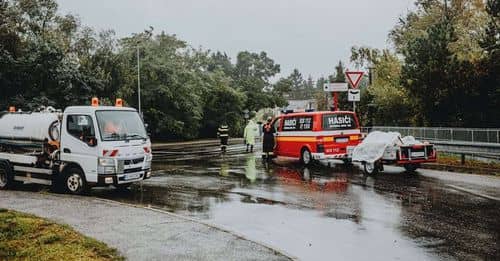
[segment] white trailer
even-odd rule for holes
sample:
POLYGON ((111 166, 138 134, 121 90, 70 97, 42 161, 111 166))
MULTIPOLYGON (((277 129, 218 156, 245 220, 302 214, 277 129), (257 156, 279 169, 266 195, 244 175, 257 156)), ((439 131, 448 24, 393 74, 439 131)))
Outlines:
POLYGON ((383 165, 398 165, 404 167, 407 172, 413 172, 420 167, 421 163, 435 162, 437 158, 437 153, 433 144, 426 142, 423 143, 416 140, 413 136, 408 136, 401 138, 401 134, 397 132, 387 132, 373 131, 365 138, 362 143, 354 148, 353 155, 353 161, 361 162, 364 167, 364 173, 368 175, 372 175, 384 170, 383 165))
POLYGON ((0 189, 6 189, 17 183, 32 183, 50 185, 57 189, 73 194, 82 194, 89 188, 93 186, 107 186, 112 185, 118 188, 125 188, 136 182, 150 177, 152 156, 151 143, 145 129, 143 121, 135 109, 118 106, 74 106, 66 108, 64 112, 48 108, 38 112, 5 112, 0 114, 0 189))

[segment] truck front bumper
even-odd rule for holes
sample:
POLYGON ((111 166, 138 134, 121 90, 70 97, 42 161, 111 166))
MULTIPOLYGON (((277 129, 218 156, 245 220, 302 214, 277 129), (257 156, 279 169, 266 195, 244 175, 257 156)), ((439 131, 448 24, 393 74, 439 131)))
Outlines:
POLYGON ((100 186, 116 185, 136 182, 141 180, 148 179, 151 177, 151 171, 152 170, 148 169, 147 170, 143 170, 136 172, 127 173, 113 174, 99 174, 98 176, 98 180, 97 185, 100 186))

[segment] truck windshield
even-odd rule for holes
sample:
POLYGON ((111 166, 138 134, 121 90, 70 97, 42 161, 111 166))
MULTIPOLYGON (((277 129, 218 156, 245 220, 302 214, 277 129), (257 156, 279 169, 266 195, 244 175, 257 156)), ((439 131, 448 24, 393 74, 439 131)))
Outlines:
POLYGON ((140 139, 146 139, 147 136, 143 122, 139 115, 136 111, 97 111, 96 116, 102 140, 105 141, 129 140, 140 139))
POLYGON ((337 130, 352 129, 356 129, 357 125, 354 116, 351 114, 344 114, 339 113, 335 114, 327 114, 323 115, 323 129, 326 130, 337 130))

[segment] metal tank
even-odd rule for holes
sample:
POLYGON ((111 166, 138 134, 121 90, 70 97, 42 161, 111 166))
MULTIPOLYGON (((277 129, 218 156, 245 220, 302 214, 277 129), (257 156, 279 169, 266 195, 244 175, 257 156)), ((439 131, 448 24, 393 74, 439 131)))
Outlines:
POLYGON ((60 137, 59 122, 61 112, 56 110, 51 107, 46 107, 42 111, 34 112, 16 112, 0 113, 0 145, 36 145, 45 140, 50 141, 57 141, 60 137))

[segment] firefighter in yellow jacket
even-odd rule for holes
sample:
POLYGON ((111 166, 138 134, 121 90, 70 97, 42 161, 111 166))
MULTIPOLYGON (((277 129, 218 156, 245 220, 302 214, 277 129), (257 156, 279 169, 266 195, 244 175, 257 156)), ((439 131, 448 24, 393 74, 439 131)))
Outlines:
POLYGON ((248 152, 250 148, 250 152, 253 152, 253 150, 255 143, 255 135, 256 137, 258 131, 258 127, 256 123, 251 119, 250 119, 244 130, 244 140, 246 147, 246 152, 248 152))

